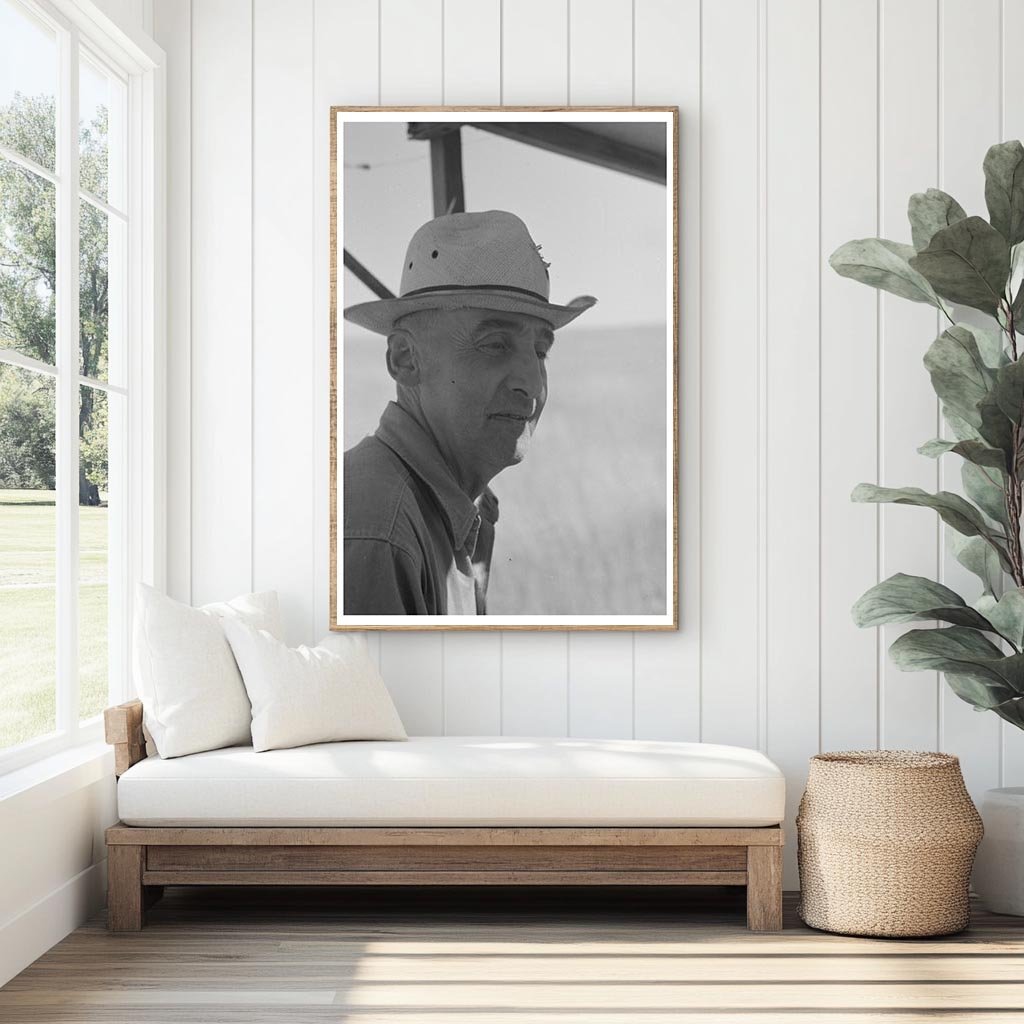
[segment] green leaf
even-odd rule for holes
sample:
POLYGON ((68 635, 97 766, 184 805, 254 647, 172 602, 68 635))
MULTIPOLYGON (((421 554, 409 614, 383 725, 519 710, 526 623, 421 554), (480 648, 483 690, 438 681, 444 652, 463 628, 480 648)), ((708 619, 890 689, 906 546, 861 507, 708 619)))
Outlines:
POLYGON ((980 440, 981 436, 979 430, 954 412, 948 406, 942 405, 942 414, 945 421, 954 435, 959 440, 980 440))
POLYGON ((969 331, 973 336, 985 364, 989 369, 996 370, 1011 362, 1011 357, 1004 347, 1002 332, 995 331, 973 324, 959 323, 956 325, 969 331))
POLYGON ((1012 302, 1011 308, 1011 312, 1014 322, 1014 327, 1015 333, 1018 324, 1024 323, 1024 281, 1018 288, 1012 302))
POLYGON ((862 482, 853 491, 851 499, 856 502, 905 504, 934 509, 946 523, 965 536, 981 536, 997 547, 1009 567, 1009 561, 1001 544, 1006 540, 986 523, 980 511, 957 494, 945 491, 930 494, 919 488, 888 488, 862 482))
POLYGON ((980 427, 982 422, 978 405, 988 394, 995 382, 995 372, 985 364, 974 336, 967 326, 958 324, 946 329, 934 340, 924 356, 924 364, 929 372, 934 390, 948 408, 975 427, 980 427))
POLYGON ((984 676, 975 676, 949 672, 944 672, 944 678, 956 696, 967 703, 972 705, 976 711, 991 710, 1010 721, 1014 721, 1001 711, 1000 705, 1012 708, 1020 698, 1008 688, 1002 688, 984 676), (1005 695, 1005 700, 1001 699, 1005 695))
POLYGON ((867 591, 853 606, 852 613, 855 624, 862 628, 897 622, 917 620, 939 620, 963 626, 992 631, 992 626, 981 613, 971 607, 955 592, 939 583, 920 577, 899 573, 879 583, 867 591))
POLYGON ((829 262, 833 269, 842 276, 847 277, 911 300, 941 307, 940 302, 929 282, 907 262, 915 252, 913 247, 883 239, 870 238, 850 241, 841 246, 831 255, 829 262))
POLYGON ((1004 477, 1001 471, 969 463, 965 463, 961 468, 961 475, 966 494, 986 515, 1005 530, 1006 524, 1004 477))
MULTIPOLYGON (((1024 243, 1018 243, 1011 247, 1011 269, 1005 292, 1007 297, 1011 302, 1011 314, 1015 324, 1024 323, 1024 243)), ((1009 326, 1004 320, 1000 320, 1000 325, 1004 330, 1009 326)))
POLYGON ((1020 423, 1024 417, 1024 360, 1019 360, 1004 367, 997 371, 993 391, 994 397, 1001 411, 1011 420, 1016 423, 1020 423))
MULTIPOLYGON (((1019 729, 1024 730, 1024 697, 1016 697, 1008 701, 994 707, 990 709, 1000 717, 1009 722, 1019 729)), ((950 677, 947 674, 947 682, 950 677)))
POLYGON ((982 438, 992 447, 998 448, 1006 453, 1007 465, 1011 465, 1015 455, 1013 437, 1013 425, 999 406, 995 396, 990 393, 979 402, 978 409, 981 419, 981 425, 979 432, 982 438))
POLYGON ((954 556, 961 565, 980 579, 985 594, 991 595, 1000 588, 1004 576, 999 556, 990 544, 979 536, 967 538, 951 530, 946 536, 954 556))
POLYGON ((972 439, 964 440, 948 440, 936 438, 927 442, 917 449, 919 453, 931 458, 936 458, 944 454, 951 452, 978 466, 984 466, 1003 471, 1006 467, 1006 454, 998 449, 992 448, 980 441, 972 439))
POLYGON ((937 294, 952 302, 970 306, 993 316, 1002 300, 1009 271, 1010 255, 1006 239, 982 218, 974 216, 965 219, 937 232, 926 248, 909 260, 910 266, 927 279, 937 294))
POLYGON ((997 632, 1019 650, 1024 649, 1024 589, 1016 588, 1007 591, 997 600, 993 595, 985 595, 974 604, 976 608, 995 628, 997 632))
POLYGON ((986 181, 985 188, 985 197, 991 224, 1005 239, 1012 246, 1024 240, 1024 149, 1020 141, 1015 140, 994 145, 987 151, 983 164, 986 181))
POLYGON ((908 207, 908 217, 911 225, 914 248, 919 251, 927 247, 936 232, 966 217, 966 213, 957 201, 946 193, 937 189, 929 189, 924 193, 916 193, 911 196, 908 207))
POLYGON ((977 683, 970 702, 980 707, 991 708, 1021 694, 1021 687, 1024 682, 1024 655, 1005 655, 976 629, 959 626, 930 630, 912 630, 897 639, 888 650, 894 663, 903 671, 924 671, 935 670, 967 677, 977 683))

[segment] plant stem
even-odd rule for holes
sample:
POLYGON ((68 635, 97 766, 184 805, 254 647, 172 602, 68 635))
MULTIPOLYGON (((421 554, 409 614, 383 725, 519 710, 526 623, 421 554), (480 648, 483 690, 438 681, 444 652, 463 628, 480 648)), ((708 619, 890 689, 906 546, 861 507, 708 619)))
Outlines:
MULTIPOLYGON (((1005 488, 1004 501, 1007 518, 1007 538, 1014 582, 1018 588, 1024 587, 1024 561, 1021 550, 1020 525, 1022 506, 1021 482, 1018 469, 1018 453, 1021 449, 1022 433, 1020 420, 1024 417, 1023 408, 1012 429, 1012 450, 1005 488)), ((1009 338, 1012 357, 1015 363, 1018 358, 1013 311, 1011 306, 1007 305, 1007 333, 1009 338)))

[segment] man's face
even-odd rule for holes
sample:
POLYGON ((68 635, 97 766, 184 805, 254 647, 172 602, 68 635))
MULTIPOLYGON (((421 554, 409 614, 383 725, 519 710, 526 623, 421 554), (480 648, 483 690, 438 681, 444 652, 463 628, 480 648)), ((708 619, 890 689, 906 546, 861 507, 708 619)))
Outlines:
POLYGON ((554 342, 553 330, 545 321, 526 314, 466 309, 435 312, 426 322, 425 338, 417 337, 417 349, 423 352, 418 392, 421 408, 442 449, 456 458, 461 467, 488 477, 523 459, 547 398, 546 358, 554 342))

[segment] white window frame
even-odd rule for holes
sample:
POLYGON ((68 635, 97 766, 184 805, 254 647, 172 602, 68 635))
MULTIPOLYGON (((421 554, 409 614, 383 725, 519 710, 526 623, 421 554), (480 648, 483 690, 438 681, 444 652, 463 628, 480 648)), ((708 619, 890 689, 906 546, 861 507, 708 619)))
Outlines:
POLYGON ((78 238, 79 174, 78 116, 68 117, 78 106, 78 55, 82 46, 100 59, 127 84, 125 212, 126 218, 127 307, 124 326, 124 387, 99 385, 101 389, 126 394, 127 412, 122 518, 124 546, 120 559, 111 554, 108 569, 118 571, 122 604, 107 613, 118 617, 117 650, 109 649, 111 705, 134 695, 131 677, 131 623, 134 585, 141 580, 163 589, 165 582, 165 234, 165 58, 162 50, 148 38, 117 25, 89 0, 15 0, 57 32, 59 60, 57 173, 51 173, 2 148, 0 154, 55 182, 57 197, 57 367, 7 352, 2 361, 57 378, 57 634, 56 731, 0 752, 0 775, 102 737, 102 716, 79 723, 78 572, 78 431, 65 422, 70 410, 77 410, 80 385, 97 386, 97 381, 78 375, 78 238))

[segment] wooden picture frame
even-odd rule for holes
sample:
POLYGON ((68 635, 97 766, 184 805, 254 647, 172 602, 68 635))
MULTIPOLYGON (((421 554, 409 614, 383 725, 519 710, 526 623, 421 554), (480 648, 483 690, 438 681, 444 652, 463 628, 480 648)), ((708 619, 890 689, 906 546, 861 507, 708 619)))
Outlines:
MULTIPOLYGON (((330 109, 330 629, 335 630, 673 630, 678 628, 679 487, 678 476, 678 250, 678 107, 359 107, 337 106, 330 109), (649 335, 663 339, 663 349, 648 343, 642 356, 630 356, 624 380, 634 373, 645 390, 619 398, 627 443, 606 460, 612 465, 600 486, 586 486, 596 475, 581 465, 578 482, 566 483, 564 492, 577 491, 582 499, 575 505, 562 499, 534 515, 537 522, 545 515, 572 533, 574 508, 608 511, 601 524, 586 524, 569 543, 548 543, 535 553, 530 541, 544 530, 522 528, 520 538, 506 528, 506 497, 500 493, 503 521, 495 527, 494 565, 488 564, 490 584, 484 609, 477 580, 476 614, 450 610, 435 579, 424 584, 425 592, 434 587, 415 607, 373 594, 356 599, 354 556, 346 585, 345 546, 338 533, 347 526, 342 465, 346 452, 374 428, 362 409, 360 430, 348 430, 347 421, 367 391, 355 367, 346 365, 360 349, 346 333, 353 330, 342 316, 354 304, 407 296, 381 282, 402 258, 401 250, 418 227, 433 216, 465 211, 468 196, 488 192, 487 200, 469 210, 510 209, 517 205, 512 189, 479 188, 480 170, 489 166, 481 155, 489 144, 503 146, 502 153, 529 152, 522 178, 539 175, 538 166, 575 169, 548 176, 556 205, 587 208, 579 188, 571 195, 576 174, 609 190, 607 206, 624 222, 643 205, 646 221, 637 212, 637 233, 661 237, 650 210, 659 203, 664 247, 649 243, 650 268, 625 258, 633 238, 605 238, 606 257, 600 265, 593 291, 610 297, 604 305, 623 306, 623 296, 637 296, 637 305, 664 318, 648 327, 606 327, 597 350, 612 353, 602 361, 603 377, 593 371, 590 391, 596 404, 604 388, 613 389, 619 384, 614 361, 633 346, 639 350, 649 335), (344 138, 376 139, 368 126, 375 126, 394 149, 394 130, 404 130, 413 155, 399 159, 364 160, 344 138), (407 214, 400 233, 392 222, 381 222, 381 231, 366 231, 367 209, 389 209, 404 202, 405 194, 416 194, 420 218, 407 214), (404 174, 406 186, 384 183, 379 204, 353 192, 345 203, 349 177, 376 173, 382 178, 404 174), (377 234, 388 237, 388 251, 379 258, 364 251, 374 247, 377 234), (364 226, 358 238, 348 238, 345 224, 358 218, 364 226), (644 432, 636 421, 647 415, 657 426, 644 432), (499 546, 505 534, 513 538, 512 553, 499 546), (588 579, 572 577, 573 568, 587 567, 588 579), (640 302, 640 292, 665 300, 640 302), (644 464, 636 479, 655 483, 633 482, 633 469, 644 464), (472 153, 466 169, 463 165, 463 152, 472 153), (651 200, 651 191, 660 189, 658 203, 651 200), (464 136, 471 136, 472 145, 463 146, 464 136), (603 564, 591 570, 595 556, 603 564), (420 189, 412 174, 422 177, 420 189)), ((378 336, 379 351, 374 352, 373 388, 392 387, 384 361, 389 342, 378 336)), ((572 261, 564 243, 551 272, 551 303, 567 300, 557 271, 572 261)), ((587 453, 570 430, 557 435, 568 480, 575 451, 587 453)), ((579 251, 593 254, 591 227, 580 228, 579 251)), ((579 223, 592 226, 594 209, 604 200, 593 198, 579 223)), ((526 224, 541 244, 555 230, 526 224)), ((570 367, 564 380, 575 384, 587 377, 570 367)), ((518 510, 529 506, 529 499, 519 496, 518 510)), ((499 475, 494 490, 505 486, 506 477, 499 475)), ((538 487, 537 493, 545 499, 551 490, 538 487)), ((382 574, 366 570, 367 577, 377 580, 382 574)), ((533 207, 544 205, 529 198, 524 204, 533 207)), ((597 455, 580 462, 597 465, 597 455)), ((416 587, 407 580, 403 595, 416 587)), ((381 539, 374 533, 374 549, 381 539)))

